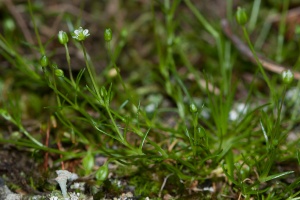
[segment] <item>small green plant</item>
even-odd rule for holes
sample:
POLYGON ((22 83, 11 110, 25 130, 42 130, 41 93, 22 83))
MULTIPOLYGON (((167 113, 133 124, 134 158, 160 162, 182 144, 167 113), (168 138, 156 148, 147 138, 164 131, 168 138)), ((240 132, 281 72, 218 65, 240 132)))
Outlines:
MULTIPOLYGON (((47 166, 49 155, 53 164, 50 171, 67 166, 75 170, 91 184, 91 195, 105 196, 104 192, 118 193, 134 188, 135 195, 140 197, 192 199, 193 195, 215 199, 229 198, 240 199, 297 199, 299 195, 299 141, 294 128, 299 122, 297 101, 299 92, 290 96, 289 91, 300 89, 294 80, 299 78, 296 73, 297 68, 284 70, 281 74, 271 74, 266 69, 262 57, 254 39, 258 38, 260 44, 265 43, 268 49, 265 53, 271 60, 273 55, 281 57, 273 60, 281 61, 287 58, 284 53, 294 44, 284 44, 283 36, 286 24, 284 18, 288 8, 288 1, 282 4, 283 14, 280 19, 278 36, 269 31, 270 38, 264 37, 266 29, 260 29, 262 18, 260 12, 275 9, 257 1, 243 3, 234 14, 232 1, 226 1, 227 17, 235 38, 242 35, 256 63, 252 64, 243 59, 242 53, 221 33, 219 21, 209 18, 206 9, 199 9, 197 3, 187 0, 146 2, 147 7, 132 11, 137 18, 129 22, 124 18, 122 30, 111 22, 102 25, 102 33, 93 32, 100 29, 89 22, 78 21, 74 28, 70 15, 65 19, 69 28, 58 31, 53 37, 40 36, 39 23, 43 22, 34 13, 38 8, 29 1, 27 7, 31 17, 37 45, 27 43, 23 46, 6 35, 0 34, 0 54, 14 69, 5 69, 4 77, 0 77, 0 114, 5 121, 0 123, 0 143, 27 149, 47 166), (21 48, 30 49, 30 56, 19 53, 21 48), (278 46, 272 48, 274 38, 278 46), (34 126, 27 121, 39 124, 34 126), (123 180, 127 185, 120 185, 123 180)), ((61 187, 63 198, 68 198, 66 184, 71 174, 59 169, 57 179, 61 187)), ((13 31, 14 27, 7 21, 5 30, 13 31)), ((298 57, 291 53, 289 61, 298 57)), ((126 10, 126 4, 119 5, 126 10)))

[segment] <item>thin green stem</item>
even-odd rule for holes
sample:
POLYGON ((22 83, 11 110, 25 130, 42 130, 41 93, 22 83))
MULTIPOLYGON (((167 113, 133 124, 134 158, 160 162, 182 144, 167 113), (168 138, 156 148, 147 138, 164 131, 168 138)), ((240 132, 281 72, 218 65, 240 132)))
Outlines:
POLYGON ((289 4, 289 0, 285 0, 284 2, 283 0, 283 11, 281 15, 280 23, 279 28, 279 34, 277 40, 278 46, 277 44, 276 61, 278 62, 282 62, 283 58, 282 53, 283 55, 283 53, 284 35, 286 26, 286 22, 285 21, 289 4))
POLYGON ((280 128, 280 124, 282 120, 281 117, 282 119, 282 108, 283 108, 286 96, 287 86, 285 85, 283 89, 282 96, 281 95, 281 100, 279 102, 279 106, 277 106, 277 119, 276 117, 274 132, 275 132, 274 137, 275 139, 279 139, 280 137, 279 133, 280 134, 281 133, 280 128))
MULTIPOLYGON (((55 90, 59 90, 57 88, 55 76, 54 71, 54 69, 52 74, 53 78, 53 85, 55 89, 55 90)), ((57 101, 58 106, 61 108, 62 105, 61 104, 60 98, 58 94, 56 93, 55 93, 57 101)))
POLYGON ((255 0, 253 4, 251 15, 249 22, 249 26, 248 26, 251 33, 254 30, 257 20, 260 8, 261 0, 255 0))
POLYGON ((218 55, 219 59, 219 63, 221 70, 221 71, 223 78, 223 83, 221 86, 224 92, 224 94, 228 94, 230 90, 229 86, 230 88, 229 80, 226 73, 226 68, 224 60, 224 55, 222 39, 219 32, 215 29, 211 25, 201 14, 197 8, 189 1, 191 0, 184 0, 184 1, 189 8, 200 22, 204 27, 213 37, 216 41, 218 55))
POLYGON ((228 21, 232 21, 233 16, 232 12, 233 14, 232 10, 233 6, 233 0, 227 0, 226 7, 226 11, 227 15, 226 16, 228 20, 228 21))
POLYGON ((116 70, 118 79, 119 79, 123 88, 125 92, 128 96, 131 102, 133 103, 131 96, 127 89, 123 80, 120 74, 120 72, 115 62, 115 57, 114 59, 113 54, 111 46, 111 42, 107 42, 106 45, 106 49, 107 47, 109 57, 111 64, 108 66, 114 66, 112 67, 116 70))
POLYGON ((44 145, 38 141, 33 137, 32 137, 30 133, 26 131, 26 130, 23 126, 19 120, 15 120, 12 116, 7 113, 6 112, 5 110, 1 109, 0 110, 0 116, 1 114, 3 118, 4 117, 7 120, 11 122, 17 126, 21 132, 23 132, 26 137, 27 137, 34 143, 40 147, 44 147, 44 145), (5 112, 5 116, 4 114, 5 112))
POLYGON ((80 43, 84 54, 84 56, 86 67, 87 69, 92 82, 93 87, 97 97, 101 104, 101 99, 102 99, 100 95, 99 90, 96 83, 94 76, 94 74, 93 74, 91 69, 89 63, 87 56, 85 47, 84 46, 83 42, 80 43))
POLYGON ((64 44, 65 49, 66 53, 66 57, 68 65, 69 73, 70 78, 74 88, 75 86, 76 88, 76 84, 73 78, 71 66, 70 61, 70 57, 68 48, 67 44, 64 44))
MULTIPOLYGON (((112 115, 108 104, 107 101, 103 100, 103 99, 100 94, 93 74, 88 61, 85 48, 83 44, 83 42, 81 42, 82 50, 83 48, 84 57, 87 69, 88 69, 88 72, 91 79, 94 90, 99 101, 102 106, 104 106, 110 118, 115 130, 117 133, 119 137, 121 142, 126 146, 132 149, 131 145, 128 144, 126 140, 125 140, 118 127, 112 115)), ((107 98, 109 97, 104 97, 107 98)))
POLYGON ((129 145, 124 138, 119 129, 110 111, 109 105, 105 105, 105 108, 110 118, 117 133, 119 137, 123 144, 127 146, 129 145))
MULTIPOLYGON (((300 67, 300 55, 299 53, 297 61, 296 60, 296 64, 295 62, 293 69, 294 67, 294 70, 298 70, 300 67)), ((298 49, 300 49, 300 39, 298 38, 297 37, 298 41, 297 43, 298 49)))
POLYGON ((263 77, 267 84, 271 92, 272 96, 274 95, 273 87, 272 86, 270 81, 257 55, 252 44, 247 31, 245 27, 241 28, 243 29, 243 33, 249 47, 258 65, 259 69, 263 76, 263 77))
POLYGON ((38 30, 35 22, 34 17, 32 10, 32 5, 30 0, 28 0, 29 10, 30 14, 34 29, 35 33, 35 35, 36 35, 40 50, 40 52, 43 56, 45 54, 45 50, 42 44, 38 30))

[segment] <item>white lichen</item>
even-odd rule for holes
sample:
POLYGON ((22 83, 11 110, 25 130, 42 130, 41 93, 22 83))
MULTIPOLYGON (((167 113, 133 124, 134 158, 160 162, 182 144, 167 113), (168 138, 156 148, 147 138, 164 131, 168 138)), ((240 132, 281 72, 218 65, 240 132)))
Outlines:
POLYGON ((61 189, 62 194, 65 199, 69 199, 67 191, 67 181, 72 181, 78 179, 78 175, 70 172, 66 170, 58 170, 56 171, 57 175, 57 179, 56 177, 55 179, 58 183, 61 189))

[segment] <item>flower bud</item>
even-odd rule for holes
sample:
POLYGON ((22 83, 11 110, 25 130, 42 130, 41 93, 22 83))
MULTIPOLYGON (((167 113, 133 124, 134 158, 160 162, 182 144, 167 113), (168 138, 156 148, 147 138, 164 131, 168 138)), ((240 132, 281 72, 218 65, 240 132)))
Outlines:
POLYGON ((236 21, 237 21, 239 25, 244 26, 248 21, 248 17, 246 12, 245 9, 239 7, 237 8, 236 17, 236 21))
POLYGON ((109 172, 108 166, 108 162, 105 162, 97 171, 95 175, 96 179, 99 181, 103 181, 107 179, 109 172))
POLYGON ((122 29, 121 34, 120 34, 122 38, 127 38, 128 34, 128 33, 127 29, 122 29))
POLYGON ((100 94, 102 98, 106 98, 107 96, 107 91, 103 85, 100 90, 100 94))
POLYGON ((104 34, 104 38, 106 42, 110 42, 112 39, 112 30, 110 28, 106 28, 108 29, 105 29, 104 34))
POLYGON ((59 31, 58 35, 58 39, 61 44, 63 45, 67 44, 68 40, 69 40, 68 37, 67 33, 63 31, 59 31))
POLYGON ((84 157, 82 161, 83 167, 85 170, 86 174, 89 174, 92 169, 94 165, 94 157, 92 153, 91 152, 90 150, 85 157, 84 157))
POLYGON ((55 71, 55 75, 58 77, 64 77, 64 73, 63 70, 59 69, 56 69, 55 71))
POLYGON ((48 66, 49 62, 49 60, 47 56, 45 55, 43 55, 40 59, 40 64, 43 68, 44 67, 48 66))
POLYGON ((191 103, 190 106, 190 112, 195 113, 197 112, 197 106, 193 103, 191 103))
POLYGON ((294 75, 292 71, 290 70, 284 70, 281 74, 283 83, 288 84, 289 84, 293 81, 294 77, 294 75))
POLYGON ((6 18, 5 20, 4 18, 3 24, 4 30, 11 32, 15 30, 16 29, 16 25, 13 19, 11 18, 6 18))

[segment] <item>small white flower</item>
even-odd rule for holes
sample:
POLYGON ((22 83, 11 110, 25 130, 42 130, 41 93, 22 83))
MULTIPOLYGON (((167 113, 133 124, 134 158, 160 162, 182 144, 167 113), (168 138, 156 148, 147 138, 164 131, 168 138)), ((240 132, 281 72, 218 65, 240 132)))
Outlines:
POLYGON ((72 37, 78 41, 84 41, 90 34, 88 29, 84 29, 81 27, 80 27, 74 31, 72 35, 72 37))

